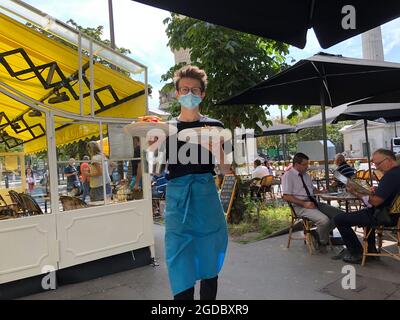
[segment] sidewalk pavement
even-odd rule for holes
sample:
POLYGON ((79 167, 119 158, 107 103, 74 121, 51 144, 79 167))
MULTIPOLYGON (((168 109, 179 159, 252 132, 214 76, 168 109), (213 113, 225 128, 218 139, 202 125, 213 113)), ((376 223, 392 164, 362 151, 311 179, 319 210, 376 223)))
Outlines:
MULTIPOLYGON (((286 249, 287 235, 276 237, 248 244, 241 244, 230 241, 226 260, 222 271, 219 277, 219 289, 217 299, 222 300, 243 300, 252 299, 256 300, 277 299, 281 300, 294 299, 321 299, 325 300, 340 299, 400 299, 400 273, 399 262, 393 259, 384 257, 380 261, 367 263, 366 267, 355 266, 357 276, 356 280, 356 290, 344 290, 341 286, 342 280, 347 274, 342 273, 342 269, 346 264, 341 261, 334 261, 329 258, 337 252, 328 250, 328 254, 319 254, 309 255, 303 241, 293 241, 290 248, 286 249)), ((164 256, 164 227, 160 225, 154 225, 156 249, 156 257, 160 266, 147 266, 72 285, 61 286, 56 290, 25 297, 24 299, 77 299, 82 300, 89 299, 168 300, 173 299, 170 291, 164 256)), ((198 287, 196 287, 196 299, 198 299, 198 287)))

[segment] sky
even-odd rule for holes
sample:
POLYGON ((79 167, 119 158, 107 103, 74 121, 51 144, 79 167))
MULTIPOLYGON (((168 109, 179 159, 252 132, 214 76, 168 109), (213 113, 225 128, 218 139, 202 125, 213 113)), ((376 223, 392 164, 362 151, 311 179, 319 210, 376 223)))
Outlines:
MULTIPOLYGON (((162 88, 161 76, 168 71, 170 67, 174 65, 174 57, 171 51, 167 46, 168 39, 165 33, 164 19, 170 16, 169 12, 158 9, 129 0, 113 0, 115 39, 117 46, 131 49, 131 58, 147 66, 149 71, 149 82, 153 87, 153 93, 149 103, 151 109, 157 108, 159 103, 158 91, 162 88)), ((82 27, 96 27, 100 25, 104 26, 104 37, 109 39, 108 0, 69 0, 65 1, 55 0, 23 0, 27 3, 63 22, 72 19, 82 27)), ((326 50, 320 47, 313 31, 309 30, 307 37, 307 45, 303 50, 290 46, 289 63, 292 57, 297 61, 311 56, 321 51, 356 58, 362 58, 361 36, 357 36, 342 42, 326 50)), ((382 26, 382 32, 385 60, 400 63, 400 17, 382 26)), ((280 113, 276 107, 270 107, 271 116, 276 116, 280 113)), ((291 111, 284 111, 285 116, 291 111)))

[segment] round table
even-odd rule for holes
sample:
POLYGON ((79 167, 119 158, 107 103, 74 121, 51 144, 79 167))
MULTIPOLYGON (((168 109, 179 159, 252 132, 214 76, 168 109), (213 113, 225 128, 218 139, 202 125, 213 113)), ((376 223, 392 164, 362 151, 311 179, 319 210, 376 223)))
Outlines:
POLYGON ((318 197, 329 202, 332 201, 344 201, 346 206, 346 211, 348 214, 349 210, 349 202, 351 201, 360 200, 356 196, 350 193, 346 192, 341 193, 335 192, 331 193, 324 193, 316 194, 318 197))

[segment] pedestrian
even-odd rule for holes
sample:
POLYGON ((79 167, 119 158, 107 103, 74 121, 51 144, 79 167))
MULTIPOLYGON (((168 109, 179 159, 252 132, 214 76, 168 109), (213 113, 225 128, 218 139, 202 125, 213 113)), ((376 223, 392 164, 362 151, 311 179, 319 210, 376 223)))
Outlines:
POLYGON ((67 178, 67 192, 69 196, 75 196, 79 194, 80 194, 81 188, 80 182, 79 179, 78 171, 76 167, 76 162, 74 158, 70 158, 68 162, 68 166, 64 168, 64 173, 67 178))
POLYGON ((90 171, 90 167, 88 161, 90 160, 89 156, 86 155, 82 157, 84 162, 80 165, 81 177, 80 176, 82 187, 82 200, 86 202, 86 198, 89 194, 90 190, 90 175, 89 177, 90 171))
POLYGON ((29 166, 26 170, 26 179, 28 186, 28 192, 31 194, 33 191, 35 184, 35 176, 33 171, 29 166))
POLYGON ((105 188, 107 197, 111 200, 111 194, 112 192, 110 182, 111 184, 111 180, 109 174, 108 164, 108 160, 104 154, 102 154, 99 145, 94 141, 90 141, 87 145, 87 150, 91 157, 90 170, 88 174, 90 178, 90 201, 100 201, 104 200, 103 177, 104 172, 105 188), (102 165, 104 160, 104 166, 102 165))

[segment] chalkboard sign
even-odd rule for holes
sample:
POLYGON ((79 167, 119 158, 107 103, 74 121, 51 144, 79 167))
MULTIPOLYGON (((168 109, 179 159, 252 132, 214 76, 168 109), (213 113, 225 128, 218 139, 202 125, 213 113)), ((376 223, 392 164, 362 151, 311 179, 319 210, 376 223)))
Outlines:
POLYGON ((236 189, 237 181, 235 176, 231 174, 227 175, 225 175, 223 181, 221 188, 220 194, 221 202, 225 213, 228 217, 230 212, 235 194, 236 189))

